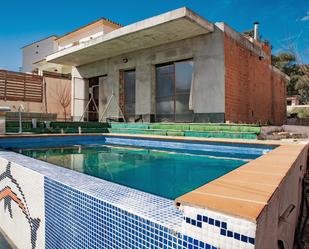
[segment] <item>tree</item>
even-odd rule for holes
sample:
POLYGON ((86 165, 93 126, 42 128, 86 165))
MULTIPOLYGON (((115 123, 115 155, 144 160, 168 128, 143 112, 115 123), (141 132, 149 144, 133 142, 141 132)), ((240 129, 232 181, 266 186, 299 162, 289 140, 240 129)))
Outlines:
POLYGON ((299 94, 303 103, 308 105, 309 101, 309 65, 303 64, 298 54, 293 50, 291 49, 287 52, 282 52, 276 55, 272 55, 272 64, 290 77, 290 81, 287 86, 287 92, 288 96, 299 94))
POLYGON ((309 65, 301 65, 300 68, 300 73, 297 77, 297 81, 295 85, 295 88, 298 92, 299 93, 304 104, 309 104, 309 65))
POLYGON ((290 77, 290 80, 287 86, 287 95, 290 96, 298 94, 298 92, 295 86, 297 82, 299 73, 298 71, 298 67, 296 63, 296 59, 294 55, 292 53, 286 52, 282 52, 277 55, 272 55, 272 64, 277 68, 290 77))
POLYGON ((67 121, 67 107, 70 105, 71 101, 71 85, 69 84, 64 83, 60 82, 62 83, 56 85, 56 91, 55 91, 57 98, 57 100, 63 109, 64 121, 67 121))

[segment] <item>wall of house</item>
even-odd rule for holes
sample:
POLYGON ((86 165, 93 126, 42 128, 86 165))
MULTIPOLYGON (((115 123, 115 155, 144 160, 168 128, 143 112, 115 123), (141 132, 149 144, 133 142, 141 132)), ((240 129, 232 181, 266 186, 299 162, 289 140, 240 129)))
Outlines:
MULTIPOLYGON (((146 117, 155 112, 155 65, 163 63, 193 58, 194 62, 194 71, 193 75, 194 83, 193 92, 194 98, 193 107, 197 117, 197 121, 204 122, 208 121, 219 122, 224 122, 224 116, 225 107, 224 98, 224 65, 223 34, 221 30, 215 28, 215 32, 188 39, 130 53, 81 66, 72 70, 72 76, 80 81, 84 79, 84 85, 86 85, 86 79, 97 76, 107 75, 106 79, 101 79, 100 88, 101 95, 99 103, 101 113, 104 110, 113 87, 116 97, 108 111, 107 116, 118 116, 118 111, 117 107, 119 88, 119 70, 136 68, 136 114, 145 116, 146 117), (107 90, 102 89, 108 87, 109 94, 105 94, 107 90), (128 59, 127 63, 122 62, 124 58, 128 59)), ((73 97, 72 113, 76 120, 77 120, 87 102, 86 99, 81 106, 81 98, 73 97)))
POLYGON ((237 123, 256 123, 281 125, 285 122, 286 114, 286 84, 287 80, 286 76, 279 71, 273 68, 270 64, 270 53, 264 53, 262 49, 256 50, 252 43, 248 43, 248 40, 225 25, 224 33, 225 69, 225 120, 237 123), (260 56, 264 57, 261 60, 260 56))
POLYGON ((56 113, 57 115, 57 120, 70 120, 71 118, 71 81, 70 79, 58 78, 53 78, 45 77, 46 87, 46 106, 45 110, 49 113, 56 113), (68 103, 66 106, 65 111, 63 104, 68 103))
POLYGON ((34 43, 30 45, 26 46, 22 48, 22 57, 23 55, 22 64, 22 72, 32 72, 36 67, 32 64, 39 61, 45 59, 46 56, 51 54, 55 52, 56 50, 56 44, 54 40, 57 38, 55 36, 51 36, 51 37, 45 39, 34 43))

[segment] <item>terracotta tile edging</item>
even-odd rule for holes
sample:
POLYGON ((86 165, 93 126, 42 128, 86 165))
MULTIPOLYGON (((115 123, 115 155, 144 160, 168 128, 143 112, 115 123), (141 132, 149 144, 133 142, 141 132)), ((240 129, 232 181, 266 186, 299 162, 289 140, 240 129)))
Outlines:
POLYGON ((308 144, 303 143, 301 144, 296 144, 282 145, 276 148, 264 155, 232 171, 225 175, 220 177, 215 180, 175 199, 175 203, 177 207, 188 206, 208 209, 248 220, 256 223, 260 215, 268 204, 270 200, 288 173, 295 165, 299 157, 308 152, 308 144))

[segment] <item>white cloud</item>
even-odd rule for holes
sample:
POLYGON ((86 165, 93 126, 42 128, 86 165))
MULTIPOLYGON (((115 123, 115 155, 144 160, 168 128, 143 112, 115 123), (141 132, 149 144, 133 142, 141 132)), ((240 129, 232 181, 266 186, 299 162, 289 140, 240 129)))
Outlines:
POLYGON ((309 11, 307 11, 306 15, 299 20, 303 21, 309 21, 309 11))

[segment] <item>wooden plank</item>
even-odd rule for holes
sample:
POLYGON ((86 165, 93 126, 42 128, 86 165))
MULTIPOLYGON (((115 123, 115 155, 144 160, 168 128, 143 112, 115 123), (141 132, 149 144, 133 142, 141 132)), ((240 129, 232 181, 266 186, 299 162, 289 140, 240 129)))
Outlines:
POLYGON ((5 71, 5 75, 4 86, 4 100, 6 100, 6 88, 7 84, 6 79, 7 81, 6 73, 5 71))
POLYGON ((43 77, 38 75, 33 75, 22 73, 3 70, 0 70, 0 99, 11 100, 21 100, 38 102, 42 102, 43 77))

